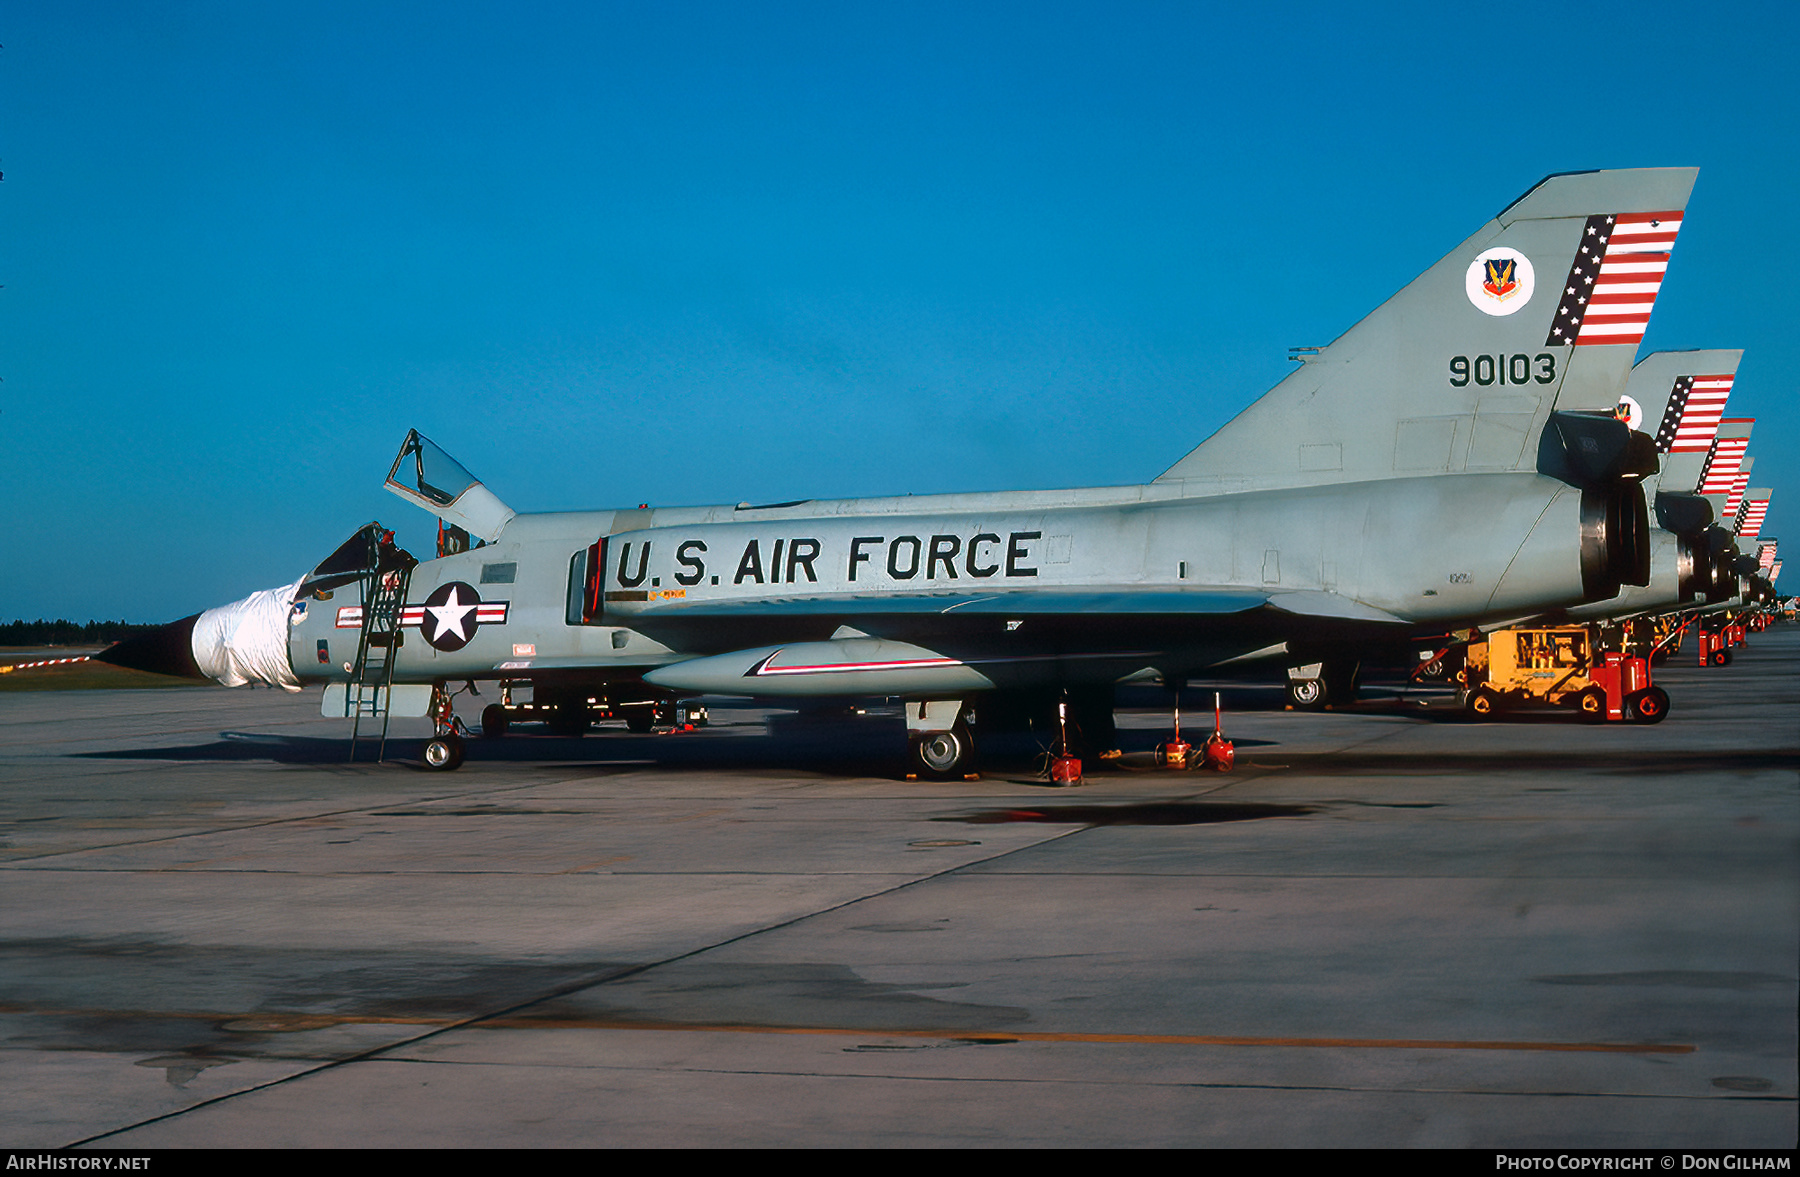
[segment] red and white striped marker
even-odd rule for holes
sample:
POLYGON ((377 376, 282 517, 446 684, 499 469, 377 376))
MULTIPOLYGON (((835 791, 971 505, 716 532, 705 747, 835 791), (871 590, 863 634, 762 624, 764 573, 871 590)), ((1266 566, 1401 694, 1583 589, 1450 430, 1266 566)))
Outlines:
POLYGON ((13 671, 48 666, 82 662, 89 660, 92 655, 84 655, 75 657, 45 660, 33 662, 0 666, 0 673, 8 673, 13 671))

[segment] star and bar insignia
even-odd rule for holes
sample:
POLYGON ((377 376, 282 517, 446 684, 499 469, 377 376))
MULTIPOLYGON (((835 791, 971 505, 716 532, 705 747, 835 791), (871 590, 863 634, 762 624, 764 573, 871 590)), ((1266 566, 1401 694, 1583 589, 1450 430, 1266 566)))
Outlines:
MULTIPOLYGON (((507 624, 510 601, 482 601, 477 590, 465 582, 448 582, 435 589, 421 605, 406 605, 401 610, 400 627, 418 627, 427 642, 441 652, 453 652, 466 646, 482 625, 507 624)), ((343 606, 338 609, 336 628, 358 628, 363 624, 363 606, 343 606)))

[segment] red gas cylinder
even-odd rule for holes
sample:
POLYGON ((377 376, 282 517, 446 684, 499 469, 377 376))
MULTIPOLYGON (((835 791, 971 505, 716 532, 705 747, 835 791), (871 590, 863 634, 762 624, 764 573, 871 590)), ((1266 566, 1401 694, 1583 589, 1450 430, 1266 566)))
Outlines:
POLYGON ((1081 778, 1081 760, 1075 756, 1062 755, 1052 757, 1050 764, 1050 778, 1053 783, 1061 785, 1069 785, 1080 784, 1081 778))
POLYGON ((1222 736, 1222 694, 1215 691, 1215 729, 1205 742, 1201 750, 1201 766, 1208 770, 1219 772, 1230 772, 1235 762, 1235 749, 1233 744, 1222 736))
POLYGON ((1175 739, 1157 746, 1155 752, 1157 764, 1161 767, 1177 770, 1188 768, 1189 757, 1193 747, 1177 736, 1175 739))
POLYGON ((1647 688, 1651 685, 1651 676, 1648 661, 1640 657, 1627 657, 1622 660, 1623 682, 1623 693, 1630 695, 1647 688))
POLYGON ((1616 652, 1607 652, 1602 655, 1601 662, 1590 669, 1589 676, 1605 695, 1604 718, 1610 721, 1623 719, 1623 701, 1626 692, 1623 688, 1624 668, 1624 656, 1616 652))

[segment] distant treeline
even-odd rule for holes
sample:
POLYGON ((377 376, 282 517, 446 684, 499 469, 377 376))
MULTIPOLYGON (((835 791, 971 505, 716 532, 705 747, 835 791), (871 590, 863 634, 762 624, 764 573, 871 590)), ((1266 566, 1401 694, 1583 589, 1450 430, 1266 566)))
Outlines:
POLYGON ((93 621, 78 623, 64 619, 50 620, 40 619, 36 621, 18 620, 0 625, 0 646, 81 645, 106 645, 132 635, 160 628, 153 624, 131 624, 124 621, 93 621))

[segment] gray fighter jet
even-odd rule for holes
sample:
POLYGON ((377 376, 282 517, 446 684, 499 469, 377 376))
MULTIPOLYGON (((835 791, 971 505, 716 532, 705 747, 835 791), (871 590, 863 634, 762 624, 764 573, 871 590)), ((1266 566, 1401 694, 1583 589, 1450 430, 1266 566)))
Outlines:
POLYGON ((1327 683, 1364 650, 1450 627, 1521 618, 1606 599, 1650 581, 1653 532, 1641 480, 1658 470, 1653 442, 1614 416, 1682 221, 1693 168, 1566 173, 1543 180, 1327 347, 1301 352, 1296 370, 1163 474, 1142 486, 518 515, 426 438, 408 436, 387 486, 443 520, 439 558, 417 563, 372 524, 296 583, 185 620, 108 652, 110 661, 233 681, 326 682, 329 714, 432 714, 439 724, 426 763, 449 768, 461 759, 446 692, 466 680, 530 681, 539 693, 630 701, 708 692, 780 699, 877 696, 904 699, 912 767, 940 778, 969 770, 978 726, 1068 703, 1090 747, 1110 747, 1113 685, 1153 677, 1174 683, 1221 664, 1271 658, 1327 683))

